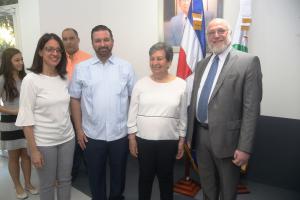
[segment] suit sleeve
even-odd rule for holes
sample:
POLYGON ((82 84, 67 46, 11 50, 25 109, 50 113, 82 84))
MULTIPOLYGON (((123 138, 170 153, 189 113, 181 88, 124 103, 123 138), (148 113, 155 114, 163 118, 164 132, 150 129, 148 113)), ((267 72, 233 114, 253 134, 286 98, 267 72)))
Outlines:
POLYGON ((200 69, 202 69, 204 65, 204 60, 201 60, 197 65, 195 70, 192 85, 187 85, 193 89, 189 92, 191 92, 189 95, 189 103, 187 108, 188 118, 186 141, 191 144, 193 143, 193 139, 195 122, 195 109, 197 101, 197 96, 199 84, 201 71, 200 69))
POLYGON ((245 152, 251 153, 256 129, 257 119, 259 115, 260 111, 260 104, 262 97, 262 76, 260 62, 257 56, 250 61, 248 66, 246 72, 243 89, 243 105, 242 120, 240 136, 238 145, 238 149, 245 152))

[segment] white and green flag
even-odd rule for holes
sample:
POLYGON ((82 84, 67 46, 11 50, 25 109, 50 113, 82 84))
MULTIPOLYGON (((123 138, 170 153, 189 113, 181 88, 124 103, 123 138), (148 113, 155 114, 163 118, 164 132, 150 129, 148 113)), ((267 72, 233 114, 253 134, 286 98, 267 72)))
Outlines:
POLYGON ((235 31, 234 31, 232 43, 234 48, 241 51, 248 52, 248 48, 247 44, 248 40, 248 33, 251 23, 252 19, 251 18, 251 0, 240 0, 240 9, 239 14, 235 28, 235 31))

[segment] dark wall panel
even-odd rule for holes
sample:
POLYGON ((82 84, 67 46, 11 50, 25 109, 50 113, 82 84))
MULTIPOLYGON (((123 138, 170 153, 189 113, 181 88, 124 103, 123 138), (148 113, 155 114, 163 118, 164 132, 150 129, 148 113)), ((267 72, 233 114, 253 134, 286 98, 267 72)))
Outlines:
POLYGON ((284 118, 261 116, 258 121, 257 131, 253 154, 249 163, 248 179, 267 184, 295 190, 300 192, 300 120, 297 120, 284 118))

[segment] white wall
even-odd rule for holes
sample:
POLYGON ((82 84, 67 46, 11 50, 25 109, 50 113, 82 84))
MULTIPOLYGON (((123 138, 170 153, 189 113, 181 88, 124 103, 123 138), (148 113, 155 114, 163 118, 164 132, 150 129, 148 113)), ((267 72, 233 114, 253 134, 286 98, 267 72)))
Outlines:
MULTIPOLYGON (((300 0, 288 0, 282 1, 266 0, 262 1, 258 0, 252 0, 252 15, 253 19, 249 35, 249 52, 260 57, 263 75, 263 90, 262 113, 264 115, 275 116, 289 118, 300 119, 300 59, 299 55, 300 51, 300 0)), ((239 10, 239 0, 225 0, 224 11, 224 17, 230 21, 233 27, 239 10)))
MULTIPOLYGON (((151 45, 158 41, 159 35, 159 4, 161 0, 133 0, 129 1, 117 0, 106 1, 96 0, 75 1, 69 0, 19 0, 19 9, 21 26, 22 44, 22 49, 24 56, 26 65, 30 66, 36 43, 41 34, 47 32, 53 32, 60 35, 61 31, 66 27, 73 27, 78 30, 81 41, 81 49, 94 53, 91 47, 90 32, 95 25, 104 24, 111 28, 114 34, 115 40, 114 53, 132 63, 139 78, 149 74, 148 50, 151 45)), ((300 119, 300 68, 300 60, 297 56, 300 51, 300 15, 298 11, 300 8, 300 0, 275 1, 271 0, 252 0, 253 7, 252 11, 253 15, 253 20, 249 36, 249 52, 258 55, 261 60, 263 75, 263 89, 262 114, 273 116, 300 119)), ((224 0, 224 18, 228 20, 234 28, 239 9, 239 0, 224 0)), ((176 68, 178 55, 175 54, 171 70, 174 74, 176 68)))
POLYGON ((25 65, 27 68, 31 65, 34 53, 38 38, 40 37, 40 29, 39 8, 39 0, 20 0, 18 1, 19 9, 19 13, 17 17, 19 18, 20 29, 17 30, 21 31, 17 34, 21 36, 21 44, 20 46, 23 54, 25 65))
POLYGON ((148 60, 148 50, 151 45, 158 41, 158 8, 157 1, 143 1, 139 0, 123 1, 101 1, 97 0, 77 1, 76 4, 71 0, 53 0, 49 1, 45 0, 40 0, 40 11, 41 33, 52 32, 60 35, 62 30, 66 27, 73 27, 78 30, 81 40, 81 49, 94 53, 92 49, 90 35, 91 29, 96 25, 103 24, 108 26, 113 31, 115 42, 113 52, 117 55, 131 62, 135 68, 136 72, 139 77, 143 76, 149 73, 148 60), (50 14, 47 10, 54 10, 56 11, 50 14))

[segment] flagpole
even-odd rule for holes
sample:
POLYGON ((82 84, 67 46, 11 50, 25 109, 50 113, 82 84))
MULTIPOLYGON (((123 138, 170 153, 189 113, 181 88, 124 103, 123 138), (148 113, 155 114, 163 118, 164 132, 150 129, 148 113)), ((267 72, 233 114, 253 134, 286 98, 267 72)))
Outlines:
MULTIPOLYGON (((205 57, 206 52, 205 35, 205 25, 203 4, 202 0, 192 0, 190 5, 187 19, 184 27, 184 31, 180 47, 178 63, 177 72, 177 76, 187 81, 187 87, 191 90, 193 81, 193 73, 198 62, 205 57)), ((200 184, 192 179, 191 180, 190 173, 190 167, 199 175, 197 166, 194 160, 189 148, 185 143, 184 147, 185 151, 185 166, 184 177, 177 182, 174 186, 174 192, 193 197, 198 193, 201 188, 200 184)))

